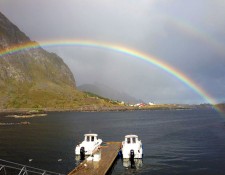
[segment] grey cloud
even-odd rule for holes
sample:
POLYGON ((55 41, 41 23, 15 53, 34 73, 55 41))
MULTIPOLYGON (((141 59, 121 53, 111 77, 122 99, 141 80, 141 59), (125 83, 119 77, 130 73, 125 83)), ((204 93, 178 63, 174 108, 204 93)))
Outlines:
MULTIPOLYGON (((224 33, 225 23, 224 1, 220 0, 213 1, 209 0, 169 0, 165 1, 161 0, 153 1, 146 0, 140 1, 131 0, 117 1, 111 0, 105 1, 69 0, 65 1, 53 0, 43 1, 45 0, 20 0, 16 1, 10 0, 2 0, 0 3, 0 10, 22 30, 34 40, 38 41, 56 39, 87 39, 118 44, 152 55, 184 73, 214 97, 221 101, 225 100, 225 72, 223 67, 224 63, 225 49, 225 37, 224 33)), ((75 76, 78 85, 86 83, 99 82, 106 84, 131 94, 137 98, 158 103, 199 103, 207 102, 189 87, 164 71, 147 62, 136 59, 129 56, 107 50, 94 48, 68 47, 58 47, 56 48, 46 48, 57 53, 58 53, 70 67, 75 76)))

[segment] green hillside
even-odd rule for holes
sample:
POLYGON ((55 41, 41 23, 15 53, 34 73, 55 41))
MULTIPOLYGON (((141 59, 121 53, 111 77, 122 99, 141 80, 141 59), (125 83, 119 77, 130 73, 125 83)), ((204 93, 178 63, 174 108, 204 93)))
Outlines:
MULTIPOLYGON (((27 49, 17 53, 18 54, 11 54, 0 57, 0 109, 23 108, 76 108, 85 107, 87 108, 109 107, 114 105, 107 100, 102 98, 90 96, 86 93, 81 92, 76 89, 76 85, 74 77, 70 70, 60 57, 53 53, 50 53, 40 47, 35 49, 27 49)), ((28 42, 32 41, 2 14, 0 12, 0 49, 8 49, 13 45, 22 44, 28 42)))

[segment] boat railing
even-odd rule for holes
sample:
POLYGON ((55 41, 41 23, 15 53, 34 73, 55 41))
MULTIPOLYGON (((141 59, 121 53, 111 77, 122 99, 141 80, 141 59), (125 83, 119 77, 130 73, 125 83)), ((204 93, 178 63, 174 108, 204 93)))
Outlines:
POLYGON ((63 175, 63 174, 50 171, 29 166, 20 164, 13 162, 1 159, 0 160, 0 175, 63 175))

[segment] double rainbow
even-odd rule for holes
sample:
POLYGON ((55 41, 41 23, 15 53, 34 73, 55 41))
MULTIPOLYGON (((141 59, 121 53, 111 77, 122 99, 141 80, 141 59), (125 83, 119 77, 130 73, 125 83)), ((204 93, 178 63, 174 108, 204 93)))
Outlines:
MULTIPOLYGON (((177 69, 166 63, 161 61, 153 56, 147 55, 136 50, 121 46, 103 42, 100 42, 88 40, 55 40, 57 41, 51 40, 53 41, 45 41, 37 43, 35 42, 29 42, 16 45, 6 49, 0 50, 0 57, 2 57, 10 54, 14 54, 20 51, 37 48, 43 47, 68 46, 72 46, 89 47, 108 50, 114 51, 123 54, 142 60, 147 62, 153 65, 158 67, 166 72, 171 75, 175 77, 183 83, 193 90, 209 103, 212 104, 216 104, 216 102, 204 89, 199 86, 191 79, 183 73, 177 69)), ((219 109, 215 109, 220 112, 221 112, 219 109)))

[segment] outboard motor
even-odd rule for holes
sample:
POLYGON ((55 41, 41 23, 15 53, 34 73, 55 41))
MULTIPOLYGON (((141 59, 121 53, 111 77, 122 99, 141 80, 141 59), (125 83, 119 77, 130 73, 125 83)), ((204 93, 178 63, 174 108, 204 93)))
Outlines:
POLYGON ((134 150, 130 150, 130 156, 131 168, 135 168, 135 164, 134 157, 135 157, 134 150))
POLYGON ((84 160, 85 158, 85 149, 86 148, 82 147, 80 149, 80 160, 84 160))

